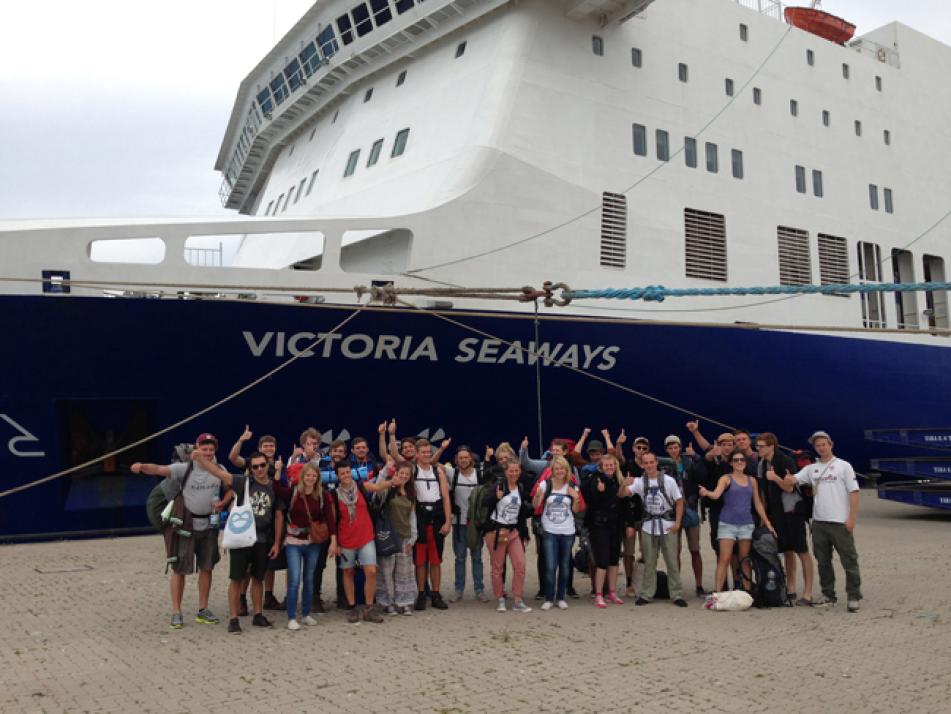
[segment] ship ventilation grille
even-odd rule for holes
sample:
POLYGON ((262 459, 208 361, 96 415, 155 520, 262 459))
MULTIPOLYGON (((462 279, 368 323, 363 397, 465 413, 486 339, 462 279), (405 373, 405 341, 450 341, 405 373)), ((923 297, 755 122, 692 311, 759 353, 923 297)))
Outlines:
POLYGON ((607 192, 603 192, 602 205, 600 260, 600 265, 604 267, 621 268, 626 267, 627 229, 627 199, 625 195, 607 192))
POLYGON ((806 285, 811 283, 812 279, 809 243, 809 232, 802 230, 783 226, 779 226, 777 230, 779 259, 780 285, 806 285))
POLYGON ((685 209, 686 263, 686 277, 723 281, 727 281, 727 263, 725 217, 723 215, 692 209, 685 209))
POLYGON ((850 276, 847 245, 846 238, 819 233, 818 238, 820 273, 821 284, 846 284, 850 282, 850 276))

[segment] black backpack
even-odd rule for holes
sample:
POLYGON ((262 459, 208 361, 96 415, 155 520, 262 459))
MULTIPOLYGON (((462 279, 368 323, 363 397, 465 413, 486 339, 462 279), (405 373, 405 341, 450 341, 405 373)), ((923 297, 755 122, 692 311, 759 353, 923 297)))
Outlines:
POLYGON ((757 528, 754 532, 750 555, 741 562, 740 566, 741 577, 753 598, 755 608, 783 607, 787 605, 785 575, 778 553, 778 545, 774 536, 766 528, 757 528), (751 570, 751 578, 746 577, 744 567, 748 562, 751 570))

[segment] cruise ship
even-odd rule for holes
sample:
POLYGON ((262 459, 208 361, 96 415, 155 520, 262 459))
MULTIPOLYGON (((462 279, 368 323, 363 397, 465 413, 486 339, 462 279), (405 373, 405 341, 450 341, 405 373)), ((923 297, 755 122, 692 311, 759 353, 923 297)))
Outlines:
POLYGON ((0 323, 7 338, 0 401, 0 493, 76 468, 69 474, 0 498, 0 538, 135 532, 145 526, 143 503, 154 481, 128 473, 134 460, 167 462, 173 445, 205 430, 219 435, 222 459, 245 425, 277 436, 283 455, 304 427, 372 438, 382 420, 397 417, 401 433, 448 436, 476 447, 529 434, 533 445, 589 427, 661 439, 695 417, 708 438, 730 427, 775 431, 786 446, 801 447, 815 428, 831 432, 839 453, 863 472, 873 459, 904 455, 901 445, 868 442, 867 430, 932 428, 946 423, 951 390, 951 338, 946 289, 850 294, 695 296, 648 303, 574 298, 570 291, 655 285, 684 288, 945 282, 951 232, 951 132, 945 119, 951 104, 951 48, 897 21, 855 38, 844 20, 766 0, 324 0, 315 3, 240 83, 217 159, 222 204, 237 215, 221 220, 20 222, 0 226, 0 323), (194 244, 211 237, 239 245, 233 262, 194 244), (135 447, 100 461, 98 457, 137 442, 135 447))

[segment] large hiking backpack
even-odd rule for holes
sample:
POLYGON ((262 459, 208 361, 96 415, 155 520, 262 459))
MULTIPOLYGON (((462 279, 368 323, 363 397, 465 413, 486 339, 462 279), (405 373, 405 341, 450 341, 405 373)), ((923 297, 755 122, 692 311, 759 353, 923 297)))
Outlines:
MULTIPOLYGON (((162 479, 152 490, 147 498, 146 507, 146 515, 151 525, 158 531, 162 531, 165 522, 163 515, 171 499, 167 497, 164 487, 166 481, 162 479)), ((189 465, 182 483, 184 488, 184 483, 192 471, 194 461, 189 458, 194 445, 182 443, 173 447, 171 463, 187 462, 189 465)))
POLYGON ((758 528, 754 531, 750 555, 742 561, 740 570, 742 579, 748 582, 748 589, 754 600, 754 606, 758 608, 781 607, 786 605, 786 582, 783 568, 779 557, 777 540, 766 528, 758 528), (746 576, 743 567, 746 563, 750 563, 751 579, 746 576))
POLYGON ((485 502, 484 496, 487 488, 495 488, 495 481, 487 481, 474 488, 470 494, 468 505, 467 546, 471 549, 478 548, 481 541, 483 528, 488 520, 492 509, 485 502))

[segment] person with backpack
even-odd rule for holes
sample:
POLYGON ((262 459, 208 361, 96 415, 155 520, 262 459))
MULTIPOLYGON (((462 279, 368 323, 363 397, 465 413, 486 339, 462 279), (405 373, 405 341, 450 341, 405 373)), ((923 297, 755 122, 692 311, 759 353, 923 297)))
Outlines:
POLYGON ((413 554, 413 546, 418 534, 415 507, 416 494, 413 479, 414 464, 407 462, 394 463, 390 457, 381 475, 383 489, 374 493, 374 505, 378 514, 375 533, 378 567, 376 599, 387 615, 412 615, 417 592, 413 554))
POLYGON ((198 596, 199 606, 195 621, 201 624, 216 624, 220 621, 208 607, 213 568, 220 559, 217 529, 210 527, 209 517, 215 510, 220 484, 230 485, 232 477, 214 462, 218 441, 211 433, 202 433, 196 439, 190 461, 164 465, 136 462, 130 467, 131 473, 165 477, 160 487, 167 501, 176 501, 178 495, 182 496, 181 520, 183 534, 177 538, 177 553, 171 563, 170 592, 172 611, 170 628, 181 629, 184 623, 182 604, 186 576, 198 570, 198 596))
POLYGON ((705 469, 688 444, 687 452, 683 450, 680 438, 673 434, 665 437, 664 446, 669 458, 670 475, 674 478, 681 490, 685 500, 682 527, 678 535, 678 566, 680 565, 684 539, 691 558, 691 564, 695 579, 695 591, 698 597, 704 598, 708 594, 704 589, 702 583, 703 568, 700 547, 699 484, 706 474, 705 469))
POLYGON ((506 612, 503 576, 503 567, 507 556, 510 560, 514 574, 512 583, 513 611, 520 613, 528 613, 532 610, 524 603, 523 596, 526 567, 525 547, 529 540, 527 521, 531 509, 527 494, 520 482, 521 469, 512 452, 505 469, 505 478, 490 482, 481 492, 485 511, 489 514, 482 527, 482 534, 491 558, 492 586, 497 602, 496 611, 506 612))
POLYGON ((416 516, 419 533, 415 548, 415 558, 418 593, 415 605, 416 610, 425 610, 427 598, 427 582, 429 587, 429 600, 435 609, 446 610, 448 606, 440 594, 442 553, 445 537, 450 530, 452 520, 448 481, 444 467, 433 460, 433 446, 428 440, 421 439, 416 442, 416 462, 413 480, 416 496, 416 516))
POLYGON ((854 534, 859 507, 859 487, 852 464, 833 455, 833 441, 826 431, 817 431, 808 440, 820 459, 816 463, 806 466, 794 475, 787 475, 783 481, 786 492, 792 492, 798 484, 813 487, 814 499, 812 531, 813 547, 818 566, 822 597, 813 604, 819 606, 832 606, 836 604, 835 577, 832 560, 833 550, 837 551, 846 575, 847 609, 853 613, 860 611, 862 597, 860 572, 854 534))
POLYGON ((699 488, 700 496, 716 501, 723 497, 723 502, 718 523, 717 537, 719 542, 719 552, 715 580, 715 592, 722 592, 725 588, 727 571, 730 566, 735 544, 738 544, 740 563, 748 582, 751 576, 749 557, 754 529, 751 504, 764 526, 775 535, 775 531, 766 514, 759 492, 757 481, 746 473, 747 458, 743 451, 736 449, 728 456, 732 471, 720 478, 715 489, 711 491, 703 486, 699 488))
POLYGON ((475 595, 480 602, 488 602, 489 598, 484 591, 484 571, 482 559, 482 543, 480 539, 476 548, 469 548, 468 535, 469 500, 474 489, 484 481, 481 464, 476 463, 473 452, 467 445, 460 445, 456 450, 455 463, 447 472, 450 485, 449 492, 452 509, 452 539, 455 558, 455 571, 454 592, 449 602, 459 602, 463 597, 466 579, 466 561, 470 559, 473 584, 475 595))
POLYGON ((591 553, 594 569, 593 589, 595 607, 606 608, 608 602, 619 605, 624 603, 616 594, 616 586, 621 547, 622 529, 627 533, 633 530, 633 525, 625 519, 627 493, 625 489, 626 481, 617 458, 614 454, 602 454, 599 469, 582 481, 582 491, 586 504, 585 520, 589 535, 591 553), (606 600, 604 594, 605 583, 608 591, 606 600))
POLYGON ((667 575, 669 594, 676 606, 685 608, 687 604, 683 597, 678 561, 678 534, 682 524, 684 501, 681 491, 674 479, 658 470, 657 456, 650 451, 642 455, 643 476, 633 478, 633 482, 628 488, 630 494, 641 497, 644 511, 641 532, 641 544, 644 557, 644 567, 638 597, 634 604, 641 606, 649 604, 654 598, 657 587, 657 562, 659 554, 663 554, 667 575))
POLYGON ((540 519, 542 535, 541 547, 544 551, 546 568, 544 581, 545 599, 541 610, 551 610, 556 597, 558 609, 567 609, 566 594, 572 547, 575 535, 575 514, 581 510, 581 494, 571 481, 571 471, 567 460, 561 456, 555 456, 551 463, 551 478, 539 482, 533 500, 533 506, 541 511, 540 519))

